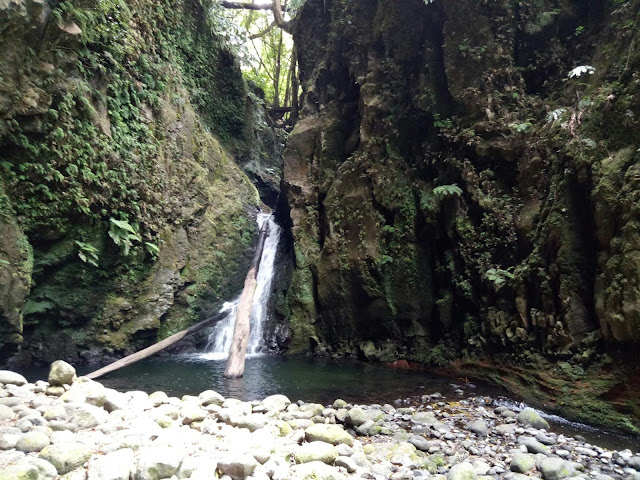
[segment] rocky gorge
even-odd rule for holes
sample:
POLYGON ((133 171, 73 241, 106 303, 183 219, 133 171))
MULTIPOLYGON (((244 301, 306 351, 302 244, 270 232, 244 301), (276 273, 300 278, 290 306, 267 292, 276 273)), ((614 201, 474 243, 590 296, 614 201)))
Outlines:
MULTIPOLYGON (((485 380, 504 386, 538 406, 578 420, 636 433, 640 432, 640 368, 636 350, 640 338, 639 171, 640 4, 632 0, 358 0, 304 0, 290 22, 301 89, 298 118, 283 131, 266 115, 264 92, 243 76, 236 50, 221 27, 221 3, 208 0, 0 0, 0 364, 18 368, 64 360, 74 363, 106 363, 148 346, 213 314, 240 290, 256 236, 257 208, 271 206, 284 231, 264 341, 278 354, 347 357, 485 380)), ((369 407, 382 430, 407 429, 414 414, 431 407, 448 432, 423 432, 431 442, 455 442, 439 474, 471 451, 456 440, 469 430, 443 421, 458 416, 456 407, 428 399, 413 412, 369 407)), ((584 466, 584 475, 632 475, 626 453, 615 457, 575 442, 563 449, 557 435, 549 453, 571 473, 574 459, 584 466), (577 447, 598 453, 573 458, 577 447)), ((538 435, 486 406, 465 399, 474 416, 492 428, 482 447, 488 456, 494 439, 511 441, 492 468, 511 469, 510 449, 531 451, 516 439, 538 435), (498 420, 518 429, 498 436, 498 420)), ((55 402, 44 384, 4 388, 8 397, 55 402)), ((223 430, 231 427, 209 406, 192 397, 160 403, 179 409, 195 403, 223 430)), ((380 462, 401 476, 412 468, 386 460, 380 462)), ((125 394, 127 404, 150 404, 144 394, 125 394)), ((308 420, 345 421, 315 412, 308 420)), ((536 476, 544 471, 541 457, 533 457, 536 476)), ((358 440, 368 462, 366 431, 358 440)), ((206 435, 197 420, 189 435, 206 435)), ((261 405, 244 404, 241 411, 248 415, 261 405)), ((139 464, 138 451, 124 454, 139 464)))
POLYGON ((409 406, 400 398, 392 405, 352 405, 339 399, 329 405, 291 401, 283 395, 273 395, 260 401, 244 402, 208 390, 196 396, 170 397, 160 391, 149 394, 141 391, 119 392, 75 374, 75 369, 63 361, 53 363, 48 380, 29 384, 22 376, 10 371, 0 371, 0 480, 99 480, 222 479, 285 480, 392 479, 477 480, 541 478, 545 480, 640 479, 640 452, 609 450, 551 431, 546 420, 529 407, 517 413, 504 406, 495 406, 489 397, 473 396, 446 403, 438 392, 421 396, 418 404, 409 406))

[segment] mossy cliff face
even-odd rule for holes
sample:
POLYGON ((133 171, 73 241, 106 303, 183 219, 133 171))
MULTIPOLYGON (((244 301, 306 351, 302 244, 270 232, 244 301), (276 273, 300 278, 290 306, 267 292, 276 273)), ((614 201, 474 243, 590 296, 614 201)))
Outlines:
POLYGON ((309 350, 388 361, 400 358, 439 365, 455 360, 458 369, 482 365, 498 379, 522 393, 538 392, 534 398, 573 415, 632 430, 640 428, 637 363, 631 359, 640 339, 638 314, 640 279, 638 184, 639 51, 629 46, 638 42, 639 4, 630 1, 604 2, 550 1, 529 2, 456 0, 435 2, 378 0, 351 2, 307 0, 295 28, 304 103, 300 120, 290 135, 285 154, 284 177, 293 242, 291 285, 278 306, 292 330, 291 352, 309 350), (569 72, 576 66, 594 66, 595 73, 569 78, 569 72), (587 382, 594 378, 584 396, 570 394, 575 385, 587 382))
POLYGON ((12 356, 14 362, 104 360, 150 344, 204 318, 240 287, 255 232, 255 212, 259 200, 255 188, 233 160, 257 148, 249 135, 254 110, 235 60, 212 32, 207 5, 195 0, 68 2, 44 2, 37 0, 13 0, 0 6, 0 259, 1 296, 0 305, 0 360, 12 356))

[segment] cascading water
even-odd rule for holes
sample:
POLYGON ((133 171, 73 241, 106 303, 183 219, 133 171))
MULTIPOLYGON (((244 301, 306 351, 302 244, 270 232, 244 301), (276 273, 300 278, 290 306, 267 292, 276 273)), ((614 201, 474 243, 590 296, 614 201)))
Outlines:
MULTIPOLYGON (((268 312, 268 303, 272 291, 271 287, 274 270, 275 259, 281 231, 280 227, 275 223, 273 215, 260 213, 257 218, 259 229, 263 226, 264 222, 268 222, 269 230, 261 258, 257 279, 257 285, 252 306, 250 318, 251 331, 248 344, 247 355, 259 353, 263 345, 263 330, 268 312)), ((213 359, 226 359, 228 355, 232 341, 239 297, 232 302, 226 302, 219 312, 228 312, 225 318, 217 323, 210 333, 208 343, 203 357, 213 359)))

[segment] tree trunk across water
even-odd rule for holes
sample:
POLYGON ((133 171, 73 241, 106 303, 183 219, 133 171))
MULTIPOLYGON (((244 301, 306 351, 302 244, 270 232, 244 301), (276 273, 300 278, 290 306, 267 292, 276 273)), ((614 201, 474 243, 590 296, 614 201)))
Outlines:
POLYGON ((133 354, 116 361, 100 369, 85 375, 87 378, 94 379, 98 378, 108 373, 119 369, 137 362, 171 346, 180 340, 216 323, 227 315, 227 311, 215 315, 201 322, 171 336, 159 342, 133 354))
MULTIPOLYGON (((264 222, 259 234, 258 242, 251 266, 247 275, 242 295, 238 307, 233 341, 225 372, 225 377, 230 378, 241 377, 244 372, 245 357, 250 331, 250 315, 253 298, 257 284, 257 274, 264 245, 268 232, 268 223, 264 222)), ((87 378, 96 379, 106 374, 137 362, 171 346, 180 340, 216 323, 226 316, 227 311, 213 316, 140 351, 119 360, 86 375, 87 378)))
POLYGON ((242 377, 244 373, 245 361, 247 347, 250 334, 250 316, 255 292, 257 285, 257 276, 264 247, 265 242, 268 235, 268 222, 265 221, 260 231, 259 236, 258 243, 251 266, 245 280, 243 292, 239 301, 234 329, 233 339, 224 374, 224 378, 235 378, 242 377))

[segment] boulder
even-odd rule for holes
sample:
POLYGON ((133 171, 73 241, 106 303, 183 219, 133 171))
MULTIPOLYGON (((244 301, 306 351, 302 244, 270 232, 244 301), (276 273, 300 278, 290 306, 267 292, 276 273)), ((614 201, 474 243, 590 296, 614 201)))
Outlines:
POLYGON ((39 457, 51 463, 56 469, 59 475, 63 475, 84 464, 89 458, 92 452, 92 448, 84 444, 78 443, 66 443, 64 444, 55 444, 46 446, 40 453, 39 457))
POLYGON ((328 464, 332 464, 339 455, 337 449, 332 444, 320 441, 312 441, 314 442, 305 443, 296 450, 295 455, 295 459, 296 463, 305 463, 319 461, 328 464))
POLYGON ((222 405, 225 400, 223 396, 217 392, 211 390, 207 390, 201 393, 200 393, 198 397, 201 405, 203 406, 214 405, 222 405))
POLYGON ((88 429, 93 428, 107 421, 109 414, 101 408, 92 405, 84 404, 67 404, 65 407, 68 421, 80 429, 88 429))
POLYGON ((23 452, 27 453, 32 452, 40 452, 44 448, 50 444, 50 440, 48 436, 44 433, 37 431, 32 431, 27 433, 26 433, 19 438, 16 444, 16 449, 23 452))
POLYGON ((180 410, 180 415, 182 418, 182 423, 185 425, 190 425, 191 423, 201 421, 205 419, 208 413, 196 404, 192 403, 188 403, 180 410))
POLYGON ((234 480, 241 480, 246 478, 252 474, 257 467, 258 463, 253 456, 246 454, 236 455, 230 456, 218 462, 218 468, 222 473, 227 475, 234 480))
POLYGON ((340 456, 336 459, 335 464, 336 466, 345 468, 346 469, 348 473, 352 473, 356 471, 358 467, 358 466, 355 461, 351 458, 346 456, 340 456))
POLYGON ((0 427, 0 450, 9 450, 15 448, 18 441, 22 435, 20 429, 13 427, 0 427))
POLYGON ((254 414, 244 415, 231 418, 231 424, 240 428, 246 428, 253 432, 259 429, 264 427, 267 423, 267 419, 266 415, 256 413, 254 414))
POLYGON ((540 463, 539 467, 543 480, 561 480, 573 476, 575 473, 575 469, 572 464, 557 457, 544 458, 540 463))
POLYGON ((407 440, 408 443, 410 443, 416 447, 416 449, 423 451, 428 451, 430 447, 430 445, 429 441, 425 438, 421 436, 417 435, 411 435, 407 440))
POLYGON ((430 425, 434 425, 437 421, 434 414, 431 412, 416 412, 411 417, 411 423, 416 424, 430 425))
POLYGON ((60 360, 56 360, 51 366, 48 379, 50 386, 61 386, 65 384, 71 385, 77 378, 76 372, 75 368, 66 362, 60 360))
POLYGON ((345 477, 337 469, 319 461, 311 462, 294 466, 291 470, 291 475, 286 477, 289 480, 343 480, 345 477))
POLYGON ((474 468, 472 464, 468 462, 465 462, 453 465, 447 474, 447 480, 477 480, 477 475, 474 468))
POLYGON ((523 453, 514 453, 510 467, 511 471, 514 472, 524 474, 534 469, 535 467, 535 459, 532 455, 523 453))
POLYGON ((479 437, 486 437, 488 434, 488 426, 484 420, 477 420, 471 422, 467 424, 466 428, 470 431, 474 433, 479 437))
POLYGON ((154 480, 167 479, 171 477, 178 471, 184 456, 184 451, 178 448, 170 447, 155 446, 141 448, 138 455, 138 464, 134 476, 134 480, 154 480))
POLYGON ((532 437, 524 436, 520 436, 517 440, 519 444, 524 445, 527 449, 529 453, 538 454, 550 455, 550 449, 539 441, 532 437))
POLYGON ((353 438, 351 435, 338 425, 332 424, 313 424, 305 430, 305 437, 308 442, 321 441, 335 445, 342 444, 353 445, 353 438))
POLYGON ((346 417, 346 423, 353 426, 357 427, 363 424, 367 421, 367 416, 363 409, 355 407, 349 410, 346 417))
POLYGON ((21 386, 27 384, 25 377, 17 373, 7 370, 0 370, 0 383, 7 385, 14 385, 21 386))
POLYGON ((531 426, 537 429, 549 429, 549 425, 547 421, 543 418, 537 412, 531 408, 527 407, 518 414, 516 418, 518 422, 531 426))
POLYGON ((282 395, 273 395, 268 397, 267 397, 261 402, 263 407, 268 411, 284 411, 292 402, 286 396, 282 395))
POLYGON ((12 409, 5 405, 0 405, 0 422, 3 421, 12 419, 15 415, 15 414, 12 409))
POLYGON ((87 480, 129 480, 132 472, 135 468, 135 457, 132 449, 124 448, 103 456, 92 456, 89 462, 87 480))

